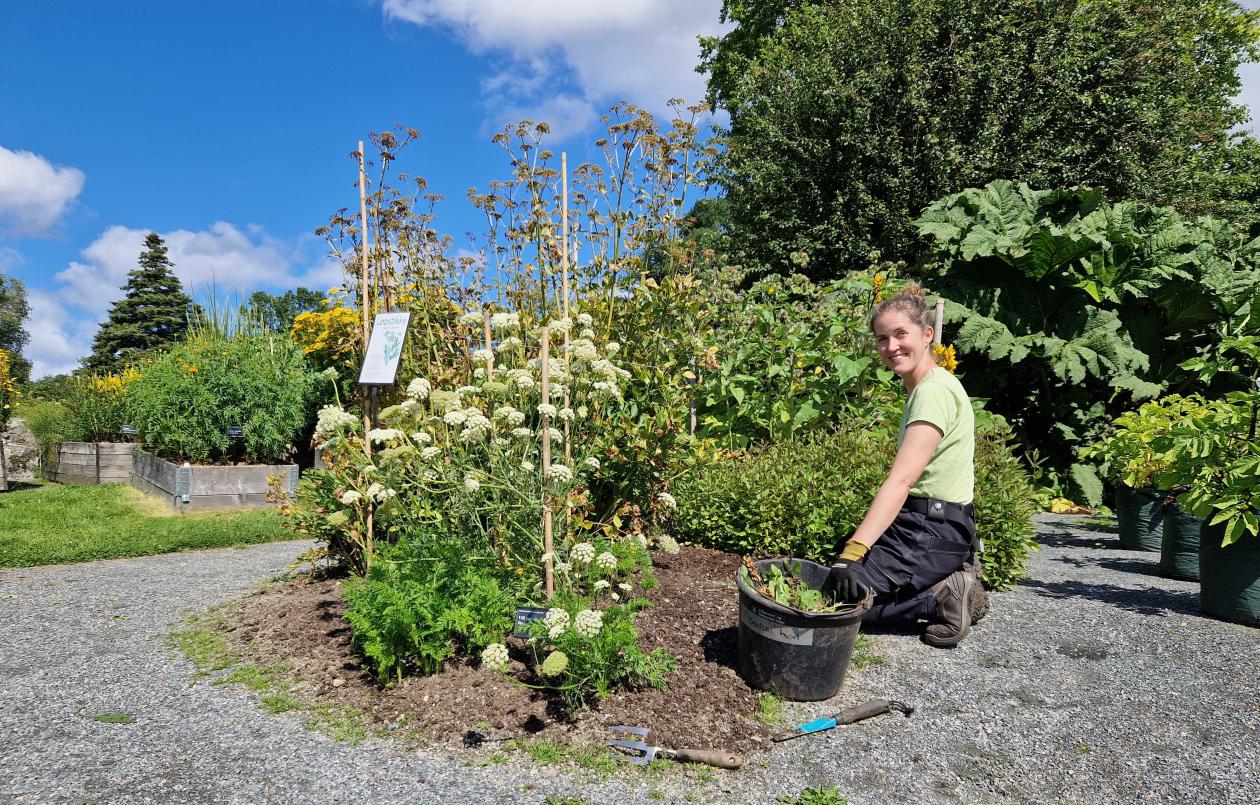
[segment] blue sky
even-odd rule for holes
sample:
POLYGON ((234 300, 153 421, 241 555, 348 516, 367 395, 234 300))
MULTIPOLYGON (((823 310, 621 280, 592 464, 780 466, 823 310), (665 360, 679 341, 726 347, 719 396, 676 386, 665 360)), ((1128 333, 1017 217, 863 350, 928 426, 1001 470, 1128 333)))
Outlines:
POLYGON ((626 0, 614 6, 580 0, 231 0, 200 4, 150 0, 7 3, 0 39, 0 270, 27 283, 32 305, 28 354, 38 376, 73 369, 134 263, 147 230, 164 234, 180 277, 196 290, 213 281, 221 291, 281 290, 303 284, 323 290, 341 280, 312 230, 340 207, 357 205, 354 162, 347 156, 368 133, 401 122, 423 133, 405 154, 399 169, 425 177, 447 200, 439 208, 439 229, 459 238, 482 223, 465 200, 467 189, 506 175, 506 162, 488 137, 509 122, 525 118, 549 120, 555 129, 552 147, 568 151, 572 165, 587 158, 600 112, 622 97, 659 111, 671 95, 699 101, 704 78, 694 73, 697 34, 717 32, 720 0, 626 0))
MULTIPOLYGON (((488 137, 508 123, 524 118, 549 120, 555 131, 551 146, 569 151, 571 165, 589 158, 599 113, 623 98, 660 112, 667 98, 701 99, 704 79, 695 72, 697 35, 718 33, 721 0, 241 0, 194 3, 159 0, 7 2, 0 34, 0 270, 27 283, 33 310, 27 326, 36 376, 74 369, 131 269, 148 230, 165 236, 181 280, 203 293, 212 278, 220 291, 281 290, 302 284, 322 290, 341 281, 322 244, 312 233, 336 208, 356 206, 355 165, 346 155, 370 132, 404 122, 424 135, 406 154, 399 169, 428 178, 432 190, 447 197, 439 209, 438 228, 458 238, 482 224, 465 200, 467 189, 506 175, 506 162, 488 137)), ((1260 104, 1260 65, 1246 65, 1242 102, 1260 104)))

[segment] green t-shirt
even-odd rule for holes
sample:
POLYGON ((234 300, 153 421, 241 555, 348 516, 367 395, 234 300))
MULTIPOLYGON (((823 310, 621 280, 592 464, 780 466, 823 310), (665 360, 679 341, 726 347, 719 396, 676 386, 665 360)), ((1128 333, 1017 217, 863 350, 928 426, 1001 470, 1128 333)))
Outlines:
POLYGON ((963 387, 956 377, 942 367, 935 367, 910 395, 903 413, 898 439, 899 448, 904 439, 907 426, 918 421, 928 422, 941 430, 943 437, 910 495, 963 504, 972 502, 974 493, 974 416, 970 401, 963 387))

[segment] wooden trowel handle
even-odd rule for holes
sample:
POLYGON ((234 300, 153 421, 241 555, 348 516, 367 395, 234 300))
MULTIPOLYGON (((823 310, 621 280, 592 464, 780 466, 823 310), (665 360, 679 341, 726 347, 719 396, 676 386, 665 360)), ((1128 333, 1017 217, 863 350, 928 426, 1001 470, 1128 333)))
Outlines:
POLYGON ((892 708, 891 702, 886 699, 873 699, 838 713, 835 717, 837 725, 851 724, 890 712, 892 708))
POLYGON ((732 770, 739 769, 742 765, 742 758, 736 754, 713 750, 678 749, 672 751, 671 755, 673 759, 684 762, 698 763, 732 770))

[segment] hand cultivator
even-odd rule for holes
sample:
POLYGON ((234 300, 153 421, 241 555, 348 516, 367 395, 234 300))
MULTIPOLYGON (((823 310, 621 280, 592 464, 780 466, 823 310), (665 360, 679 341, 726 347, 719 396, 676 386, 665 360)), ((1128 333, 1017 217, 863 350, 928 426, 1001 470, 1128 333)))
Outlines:
POLYGON ((908 718, 914 710, 913 706, 895 700, 874 699, 831 716, 817 719, 801 725, 794 729, 776 734, 772 738, 776 743, 807 735, 825 731, 840 726, 849 724, 894 711, 902 713, 908 718))
POLYGON ((743 762, 741 757, 731 753, 713 750, 681 749, 670 749, 648 744, 649 729, 641 727, 618 725, 610 728, 615 736, 607 742, 612 749, 611 756, 639 765, 646 765, 652 760, 659 757, 682 762, 697 763, 733 770, 741 767, 743 762))

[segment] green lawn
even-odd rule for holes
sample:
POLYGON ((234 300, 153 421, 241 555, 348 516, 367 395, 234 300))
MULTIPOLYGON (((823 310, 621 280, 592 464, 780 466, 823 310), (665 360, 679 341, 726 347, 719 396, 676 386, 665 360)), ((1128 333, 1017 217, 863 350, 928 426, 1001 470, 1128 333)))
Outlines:
POLYGON ((79 486, 45 483, 36 485, 24 485, 8 492, 0 492, 0 567, 21 567, 147 555, 191 549, 247 545, 294 538, 274 510, 177 514, 126 485, 112 484, 79 486))

